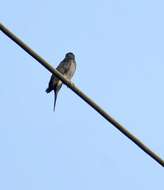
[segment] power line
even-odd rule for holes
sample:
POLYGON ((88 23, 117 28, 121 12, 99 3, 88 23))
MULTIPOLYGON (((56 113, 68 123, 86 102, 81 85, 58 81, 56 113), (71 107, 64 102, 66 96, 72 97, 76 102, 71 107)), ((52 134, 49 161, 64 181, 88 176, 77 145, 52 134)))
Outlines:
POLYGON ((119 123, 112 117, 103 109, 97 104, 89 97, 85 94, 78 88, 75 85, 75 84, 68 80, 61 74, 55 69, 45 60, 33 50, 28 46, 20 39, 13 33, 8 29, 1 23, 0 24, 0 30, 16 43, 18 45, 23 49, 35 59, 50 72, 55 75, 66 85, 86 102, 101 115, 109 122, 114 126, 127 137, 132 141, 146 153, 155 160, 162 166, 164 167, 164 160, 162 159, 148 147, 135 136, 131 133, 119 123))

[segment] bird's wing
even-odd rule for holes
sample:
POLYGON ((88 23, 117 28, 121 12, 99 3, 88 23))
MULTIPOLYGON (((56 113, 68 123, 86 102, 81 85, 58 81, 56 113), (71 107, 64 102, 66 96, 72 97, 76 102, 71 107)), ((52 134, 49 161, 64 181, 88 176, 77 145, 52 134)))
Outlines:
POLYGON ((52 73, 49 83, 49 88, 53 89, 54 88, 54 84, 57 82, 58 78, 54 75, 52 73))
POLYGON ((63 75, 67 73, 70 67, 70 63, 67 61, 63 60, 57 67, 56 69, 62 74, 63 74, 63 75))
MULTIPOLYGON (((68 69, 68 65, 66 61, 64 59, 57 67, 56 69, 62 74, 64 75, 67 71, 68 69)), ((55 83, 59 81, 59 79, 53 74, 52 73, 49 83, 49 87, 53 89, 55 83)))

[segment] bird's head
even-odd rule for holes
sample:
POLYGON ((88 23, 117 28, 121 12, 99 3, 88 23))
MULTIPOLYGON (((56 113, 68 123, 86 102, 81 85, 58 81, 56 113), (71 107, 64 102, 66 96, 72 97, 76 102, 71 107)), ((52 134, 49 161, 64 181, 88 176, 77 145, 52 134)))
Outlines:
POLYGON ((75 55, 71 52, 68 52, 65 56, 65 58, 70 59, 75 59, 75 55))

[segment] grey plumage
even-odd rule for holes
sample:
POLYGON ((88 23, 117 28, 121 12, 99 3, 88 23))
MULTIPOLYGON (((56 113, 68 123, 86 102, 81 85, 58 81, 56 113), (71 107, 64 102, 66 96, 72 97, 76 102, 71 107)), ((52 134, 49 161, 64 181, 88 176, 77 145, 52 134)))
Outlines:
MULTIPOLYGON (((74 74, 76 69, 76 65, 75 56, 73 53, 70 52, 66 54, 64 59, 60 63, 57 67, 56 69, 62 74, 69 80, 71 80, 71 78, 72 78, 74 74)), ((58 79, 55 75, 52 74, 52 75, 49 82, 48 88, 46 90, 47 93, 51 93, 49 92, 54 91, 54 112, 55 110, 56 102, 58 93, 60 89, 62 86, 62 81, 58 79)))

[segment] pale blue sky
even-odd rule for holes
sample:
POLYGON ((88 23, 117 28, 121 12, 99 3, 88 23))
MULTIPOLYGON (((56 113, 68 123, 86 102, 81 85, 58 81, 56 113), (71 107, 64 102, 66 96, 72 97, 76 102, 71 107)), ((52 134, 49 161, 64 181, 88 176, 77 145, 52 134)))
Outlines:
MULTIPOLYGON (((99 115, 68 88, 63 86, 58 97, 55 114, 53 110, 53 94, 47 95, 45 91, 51 74, 4 35, 0 33, 1 66, 0 75, 0 89, 1 93, 0 108, 0 189, 7 190, 55 190, 95 190, 124 189, 128 190, 135 189, 150 190, 163 189, 164 169, 99 115)), ((43 1, 33 0, 23 1, 19 0, 11 1, 1 1, 0 21, 9 28, 55 67, 63 58, 66 52, 71 51, 75 53, 77 62, 77 70, 73 82, 121 123, 164 159, 164 142, 163 138, 164 130, 164 91, 163 87, 164 75, 164 1, 140 0, 135 1, 125 0, 89 0, 77 1, 73 0, 67 1, 62 0, 58 1, 49 0, 43 1)))

